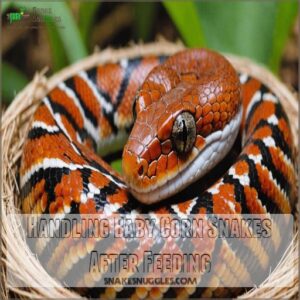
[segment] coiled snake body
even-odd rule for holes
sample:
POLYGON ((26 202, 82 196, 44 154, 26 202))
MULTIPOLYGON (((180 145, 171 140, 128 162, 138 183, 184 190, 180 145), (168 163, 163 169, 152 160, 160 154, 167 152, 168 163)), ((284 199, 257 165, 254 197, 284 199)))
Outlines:
MULTIPOLYGON (((238 75, 227 60, 215 52, 203 49, 182 51, 169 58, 152 56, 121 60, 117 63, 109 63, 81 72, 57 86, 45 97, 35 113, 24 148, 20 172, 20 183, 22 191, 22 209, 24 213, 79 214, 102 212, 107 214, 128 213, 139 210, 136 198, 148 205, 177 193, 203 175, 221 161, 232 146, 240 130, 243 141, 242 150, 236 161, 222 177, 210 187, 193 198, 182 202, 169 204, 165 200, 153 213, 184 215, 206 213, 220 214, 233 213, 291 213, 296 194, 293 143, 288 121, 277 96, 259 81, 245 74, 238 75), (134 124, 123 154, 123 178, 95 153, 96 148, 105 148, 109 145, 120 143, 130 131, 134 120, 134 124)), ((155 288, 142 291, 138 288, 131 291, 131 295, 156 298, 158 292, 155 288)), ((107 289, 98 293, 104 295, 116 296, 116 290, 107 289)), ((195 290, 184 293, 197 295, 195 290)), ((160 290, 160 296, 169 290, 160 290)), ((183 288, 177 291, 176 295, 182 293, 183 288)))

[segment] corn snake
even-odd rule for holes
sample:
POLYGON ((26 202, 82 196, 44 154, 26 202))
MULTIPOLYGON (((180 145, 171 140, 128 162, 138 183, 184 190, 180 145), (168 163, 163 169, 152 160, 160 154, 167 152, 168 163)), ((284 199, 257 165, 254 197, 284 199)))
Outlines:
MULTIPOLYGON (((23 211, 27 213, 92 213, 103 209, 107 214, 116 211, 123 213, 133 210, 136 205, 128 194, 122 179, 91 150, 95 146, 124 134, 130 130, 132 121, 131 113, 134 96, 149 72, 158 64, 164 61, 165 57, 139 57, 129 60, 124 59, 115 64, 108 64, 80 73, 63 83, 49 93, 35 114, 24 150, 21 169, 21 184, 23 196, 23 211)), ((160 207, 157 212, 169 212, 178 214, 195 213, 216 213, 249 212, 254 213, 277 212, 290 212, 295 193, 293 183, 296 179, 291 135, 287 119, 276 96, 258 81, 240 73, 241 88, 244 110, 243 114, 244 146, 238 160, 218 182, 199 196, 183 203, 160 207)), ((214 124, 215 130, 223 130, 227 123, 218 124, 218 120, 213 123, 210 111, 202 107, 197 113, 201 116, 203 109, 209 115, 207 124, 214 124)), ((197 131, 199 145, 204 148, 204 139, 200 141, 199 133, 201 129, 203 138, 209 136, 212 130, 198 126, 197 131)), ((187 82, 199 80, 189 70, 183 77, 187 82)), ((166 156, 174 145, 170 142, 170 131, 165 144, 166 156)), ((235 121, 234 115, 238 116, 238 104, 229 111, 234 111, 228 122, 235 121)), ((225 101, 221 102, 214 108, 216 112, 225 101)), ((172 119, 172 123, 181 114, 182 110, 172 119)), ((158 156, 151 151, 150 158, 158 156)), ((164 72, 174 72, 167 68, 164 72)), ((226 111, 227 106, 222 108, 222 112, 226 111)), ((183 110, 191 112, 190 107, 183 110)), ((219 65, 227 64, 223 60, 219 65)), ((151 162, 145 165, 150 168, 151 162)), ((228 151, 232 144, 228 144, 228 151)), ((169 118, 166 123, 171 123, 169 118)))

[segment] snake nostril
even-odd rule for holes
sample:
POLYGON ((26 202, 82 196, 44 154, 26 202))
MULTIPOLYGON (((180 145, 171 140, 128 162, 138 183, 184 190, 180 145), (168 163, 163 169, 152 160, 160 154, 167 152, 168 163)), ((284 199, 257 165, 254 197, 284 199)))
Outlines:
POLYGON ((142 165, 140 165, 138 169, 138 175, 141 176, 144 174, 144 166, 142 165))

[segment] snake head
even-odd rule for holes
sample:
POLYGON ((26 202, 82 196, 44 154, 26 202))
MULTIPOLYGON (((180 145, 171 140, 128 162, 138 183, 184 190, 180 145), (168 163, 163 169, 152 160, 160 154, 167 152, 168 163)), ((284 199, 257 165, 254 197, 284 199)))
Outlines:
MULTIPOLYGON (((124 178, 131 192, 137 199, 146 204, 151 204, 166 198, 183 189, 203 175, 225 156, 233 144, 238 132, 242 113, 239 80, 234 70, 226 59, 216 54, 216 65, 203 64, 205 68, 218 68, 222 76, 215 75, 216 70, 208 70, 207 76, 203 76, 200 65, 198 74, 194 65, 188 66, 186 62, 192 57, 185 58, 181 66, 173 68, 173 57, 164 64, 163 68, 157 67, 149 74, 137 95, 134 107, 136 119, 127 143, 124 148, 122 163, 124 178), (163 75, 168 75, 166 80, 163 75)), ((193 52, 187 51, 187 55, 194 56, 193 52)), ((214 56, 214 52, 209 52, 209 56, 214 56)))
MULTIPOLYGON (((164 110, 162 102, 156 102, 138 114, 133 128, 128 141, 123 152, 123 171, 126 182, 135 196, 142 201, 148 203, 148 200, 144 201, 143 194, 150 194, 158 187, 163 185, 177 174, 181 166, 197 153, 193 150, 196 140, 196 132, 195 109, 189 102, 172 105, 170 112, 164 110), (153 114, 150 118, 149 114, 153 114)), ((157 197, 161 198, 162 194, 157 197)))

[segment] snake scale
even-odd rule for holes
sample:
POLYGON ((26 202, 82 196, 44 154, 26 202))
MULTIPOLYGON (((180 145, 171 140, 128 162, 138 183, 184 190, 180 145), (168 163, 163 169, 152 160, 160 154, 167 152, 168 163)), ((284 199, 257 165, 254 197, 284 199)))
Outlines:
MULTIPOLYGON (((22 212, 29 214, 82 214, 102 212, 106 214, 125 214, 147 209, 147 204, 160 202, 158 206, 149 206, 153 213, 175 214, 181 216, 192 214, 248 214, 291 213, 296 196, 296 184, 295 155, 292 136, 287 117, 276 94, 258 80, 246 74, 238 74, 223 56, 207 49, 192 49, 182 51, 170 57, 162 56, 139 56, 128 59, 124 58, 115 63, 107 63, 82 71, 58 85, 45 96, 34 115, 24 147, 20 171, 20 183, 22 194, 22 212), (242 137, 242 150, 230 168, 212 186, 196 194, 193 198, 175 202, 159 201, 176 194, 213 168, 230 150, 239 132, 242 137), (95 153, 97 149, 101 149, 121 143, 130 132, 129 138, 123 152, 123 177, 95 153)), ((164 297, 218 296, 204 288, 138 288, 127 290, 126 297, 157 299, 164 297)), ((109 298, 122 297, 125 289, 102 288, 94 290, 93 295, 109 298)), ((51 260, 58 269, 63 262, 52 255, 51 260)), ((75 271, 79 259, 74 259, 72 267, 75 271)), ((239 271, 247 265, 240 259, 239 271)), ((232 260, 236 259, 233 253, 232 260)))

